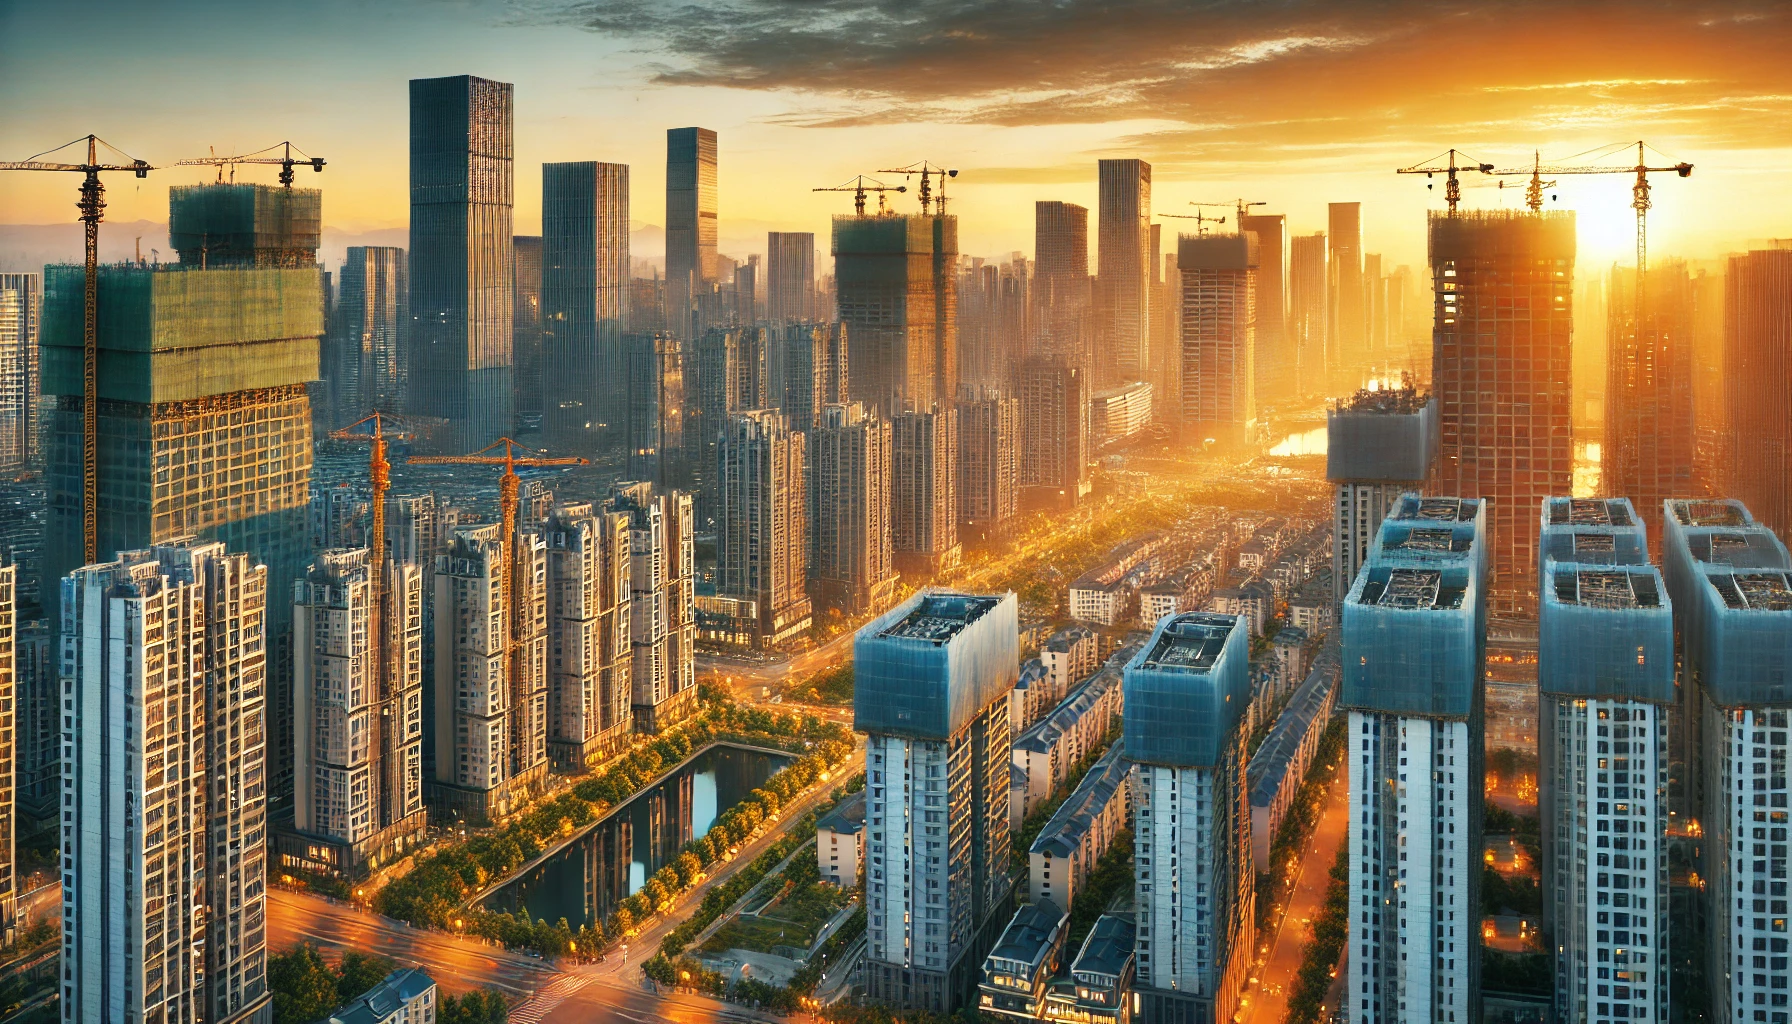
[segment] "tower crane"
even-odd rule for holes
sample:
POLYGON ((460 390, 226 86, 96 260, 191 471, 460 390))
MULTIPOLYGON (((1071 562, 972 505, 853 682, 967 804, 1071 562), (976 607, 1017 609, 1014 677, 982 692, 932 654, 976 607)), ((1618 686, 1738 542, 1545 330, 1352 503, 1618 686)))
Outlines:
POLYGON ((921 177, 918 196, 924 216, 929 214, 932 198, 929 178, 930 174, 939 177, 938 214, 944 216, 946 212, 946 194, 945 185, 948 178, 955 178, 959 173, 957 169, 947 169, 924 160, 903 168, 881 169, 876 173, 902 174, 906 181, 908 176, 918 172, 921 177))
POLYGON ((104 189, 98 174, 113 171, 131 171, 141 180, 154 168, 143 160, 132 158, 91 134, 68 144, 21 161, 0 161, 0 170, 54 171, 83 173, 77 206, 85 233, 85 261, 83 378, 82 504, 84 555, 85 565, 98 561, 97 515, 98 459, 97 390, 97 232, 105 210, 104 189), (85 163, 46 162, 38 159, 84 141, 87 147, 85 163), (99 159, 99 145, 125 157, 129 163, 102 163, 99 159))
MULTIPOLYGON (((1539 151, 1534 151, 1534 164, 1525 187, 1525 204, 1533 213, 1542 210, 1544 190, 1557 187, 1557 180, 1543 180, 1539 151)), ((1501 179, 1498 184, 1499 188, 1517 187, 1516 183, 1501 179)), ((1506 174, 1521 174, 1523 169, 1507 169, 1495 173, 1506 174)))
POLYGON ((855 214, 860 217, 865 216, 866 192, 877 192, 880 214, 888 213, 888 209, 884 193, 893 191, 899 193, 906 193, 906 186, 888 186, 877 180, 858 175, 839 186, 812 189, 813 192, 855 192, 855 214))
MULTIPOLYGON (((1474 160, 1452 147, 1445 153, 1410 167, 1397 169, 1396 174, 1424 174, 1429 178, 1438 173, 1444 173, 1447 179, 1445 197, 1449 215, 1454 216, 1461 197, 1461 186, 1457 175, 1462 171, 1475 171, 1483 174, 1494 173, 1494 164, 1474 160), (1458 156, 1472 162, 1458 164, 1458 156), (1438 160, 1447 157, 1446 162, 1441 166, 1436 165, 1438 160)), ((1428 189, 1434 186, 1427 184, 1428 189)))
POLYGON ((1235 229, 1242 235, 1244 228, 1244 221, 1251 207, 1266 206, 1266 202, 1238 199, 1230 202, 1215 203, 1209 202, 1192 202, 1188 205, 1206 208, 1230 208, 1236 211, 1235 229))
MULTIPOLYGON (((1637 160, 1634 166, 1610 165, 1542 165, 1538 157, 1530 170, 1533 182, 1527 192, 1527 203, 1533 211, 1540 210, 1542 202, 1542 175, 1635 174, 1631 205, 1637 216, 1637 269, 1639 310, 1642 300, 1642 282, 1646 272, 1647 243, 1646 227, 1647 211, 1653 207, 1648 174, 1673 172, 1683 179, 1691 176, 1693 164, 1682 162, 1661 166, 1648 166, 1645 142, 1637 141, 1636 146, 1637 160)), ((1494 172, 1502 174, 1524 174, 1526 169, 1518 168, 1494 172)))
POLYGON ((298 164, 309 164, 315 172, 322 172, 326 162, 323 158, 306 156, 302 151, 296 160, 293 155, 294 146, 289 140, 249 154, 219 156, 214 152, 208 156, 177 161, 173 166, 213 166, 217 168, 218 182, 224 182, 226 167, 230 169, 230 181, 234 181, 235 167, 240 164, 256 164, 279 165, 281 169, 278 180, 284 188, 291 189, 294 183, 294 167, 298 164), (282 156, 265 156, 277 150, 281 150, 282 156))
POLYGON ((1198 210, 1196 214, 1191 215, 1167 213, 1156 214, 1160 217, 1180 219, 1192 219, 1197 221, 1197 235, 1205 235, 1207 224, 1224 224, 1226 220, 1225 216, 1215 217, 1208 217, 1198 210))

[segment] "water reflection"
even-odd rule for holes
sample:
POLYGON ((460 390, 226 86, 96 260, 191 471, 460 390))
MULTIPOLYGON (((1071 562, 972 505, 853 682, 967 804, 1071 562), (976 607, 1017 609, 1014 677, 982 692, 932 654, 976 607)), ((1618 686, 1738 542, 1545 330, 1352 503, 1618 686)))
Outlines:
POLYGON ((490 894, 483 902, 490 910, 515 913, 525 909, 532 918, 556 922, 563 916, 572 928, 605 919, 618 902, 640 889, 650 877, 673 859, 685 842, 708 831, 718 817, 794 759, 788 756, 734 746, 715 746, 611 812, 601 823, 555 856, 490 894))
POLYGON ((1328 449, 1328 427, 1321 426, 1313 429, 1287 436, 1270 450, 1270 456, 1283 457, 1321 455, 1326 454, 1328 449))

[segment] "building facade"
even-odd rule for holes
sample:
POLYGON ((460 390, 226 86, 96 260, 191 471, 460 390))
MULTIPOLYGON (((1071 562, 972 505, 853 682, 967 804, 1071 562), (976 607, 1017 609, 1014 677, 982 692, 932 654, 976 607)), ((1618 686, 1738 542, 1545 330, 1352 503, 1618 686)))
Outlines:
POLYGON ((960 448, 958 490, 961 533, 973 539, 992 539, 1007 535, 1019 510, 1019 401, 991 391, 982 397, 962 399, 957 403, 960 448))
POLYGON ((1066 360, 1041 357, 1022 364, 1018 391, 1021 404, 1021 430, 1019 450, 1021 502, 1025 508, 1074 508, 1090 491, 1089 374, 1066 360))
POLYGON ((894 417, 892 433, 891 532, 899 570, 927 575, 957 564, 960 555, 957 457, 960 451, 958 410, 950 407, 942 411, 901 413, 894 417))
POLYGON ((1334 386, 1353 386, 1368 364, 1368 315, 1365 285, 1360 202, 1345 202, 1328 204, 1328 340, 1329 374, 1334 386))
POLYGON ((36 273, 0 273, 0 472, 17 472, 35 463, 39 455, 38 444, 41 380, 39 358, 39 336, 42 311, 42 276, 36 273))
POLYGON ((1098 167, 1099 200, 1096 304, 1101 342, 1096 373, 1104 387, 1137 380, 1151 381, 1155 355, 1150 350, 1150 295, 1156 254, 1151 251, 1151 166, 1139 159, 1102 159, 1098 167))
POLYGON ((1707 479, 1699 472, 1698 427, 1694 390, 1695 360, 1693 284, 1684 261, 1665 261, 1650 268, 1644 281, 1645 301, 1638 306, 1635 273, 1616 269, 1610 274, 1607 295, 1607 373, 1604 406, 1605 430, 1601 456, 1601 483, 1605 492, 1629 496, 1659 546, 1661 509, 1665 500, 1705 496, 1707 479))
POLYGON ((840 323, 804 323, 771 328, 771 349, 779 354, 774 370, 767 375, 771 383, 769 400, 783 410, 794 430, 807 430, 818 421, 825 405, 848 402, 848 348, 845 325, 840 323))
POLYGON ((1256 276, 1259 253, 1255 237, 1249 234, 1180 237, 1178 263, 1181 278, 1180 373, 1177 407, 1184 440, 1199 445, 1209 438, 1227 446, 1246 442, 1255 431, 1256 276))
POLYGON ((1332 539, 1332 577, 1339 606, 1362 567, 1387 512, 1404 492, 1422 489, 1436 455, 1437 440, 1437 409, 1435 399, 1408 383, 1402 387, 1384 390, 1360 390, 1351 398, 1336 402, 1327 414, 1327 478, 1336 487, 1332 539))
POLYGON ((629 329, 630 247, 629 167, 623 164, 583 161, 542 164, 541 328, 544 429, 550 443, 570 454, 612 455, 625 444, 628 396, 614 377, 623 360, 623 334, 629 329))
POLYGON ((1749 507, 1764 525, 1785 536, 1792 528, 1792 426, 1784 414, 1792 400, 1792 317, 1792 248, 1771 248, 1730 256, 1724 280, 1723 432, 1732 453, 1750 453, 1728 461, 1726 490, 1749 507))
POLYGON ((814 602, 824 609, 850 616, 883 609, 892 601, 898 580, 891 528, 892 424, 866 412, 859 403, 823 405, 819 424, 807 433, 807 447, 810 459, 809 499, 810 573, 814 602))
POLYGON ((333 349, 336 364, 321 369, 329 383, 338 427, 375 410, 395 412, 403 408, 406 382, 404 331, 409 328, 408 257, 401 247, 350 247, 338 280, 335 328, 337 339, 333 349))
POLYGON ((815 260, 815 235, 811 232, 768 232, 766 298, 767 319, 774 325, 809 320, 831 319, 831 310, 821 310, 816 287, 815 260))
POLYGON ((694 578, 695 574, 693 502, 688 493, 638 483, 618 486, 604 510, 628 515, 630 542, 630 636, 633 691, 631 708, 636 732, 657 733, 687 716, 696 704, 694 578))
POLYGON ((1279 214, 1246 214, 1239 225, 1241 232, 1255 235, 1258 243, 1258 263, 1256 277, 1256 385, 1263 396, 1278 394, 1295 383, 1295 361, 1288 324, 1290 249, 1286 216, 1279 214))
POLYGON ((783 643, 808 629, 813 619, 807 588, 809 550, 806 433, 791 430, 783 414, 763 408, 732 414, 718 450, 717 593, 751 603, 754 621, 748 627, 757 648, 783 643))
POLYGON ((957 220, 956 216, 879 214, 870 216, 836 216, 832 224, 837 314, 847 330, 850 397, 889 418, 905 410, 926 411, 949 404, 957 395, 957 220))
POLYGON ((1321 232, 1290 237, 1289 243, 1288 310, 1286 325, 1293 364, 1291 382, 1300 395, 1320 392, 1329 384, 1328 355, 1331 344, 1329 329, 1329 292, 1331 275, 1326 235, 1321 232))
POLYGON ((588 502, 558 506, 540 528, 547 556, 548 711, 547 742, 549 758, 556 768, 576 773, 603 756, 621 752, 632 735, 631 557, 629 519, 624 513, 597 512, 588 502))

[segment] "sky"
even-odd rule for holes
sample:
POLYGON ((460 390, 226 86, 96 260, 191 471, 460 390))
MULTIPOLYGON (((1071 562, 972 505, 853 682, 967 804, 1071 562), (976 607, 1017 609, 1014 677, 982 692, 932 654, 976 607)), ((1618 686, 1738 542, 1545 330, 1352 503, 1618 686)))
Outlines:
MULTIPOLYGON (((1032 250, 1034 201, 1054 198, 1090 207, 1093 264, 1097 159, 1135 156, 1151 162, 1156 213, 1193 213, 1190 202, 1263 201, 1298 233, 1324 230, 1327 202, 1361 201, 1367 251, 1386 253, 1388 265, 1423 262, 1425 211, 1443 208, 1443 180, 1394 174, 1453 147, 1505 169, 1543 161, 1628 165, 1635 151, 1599 156, 1614 144, 1647 140, 1653 163, 1693 162, 1692 177, 1656 176, 1649 253, 1705 259, 1792 232, 1792 5, 1769 2, 1338 0, 318 0, 304 2, 0 0, 0 159, 22 159, 91 132, 157 167, 210 152, 248 152, 288 138, 329 165, 300 183, 323 188, 326 226, 339 234, 401 230, 407 226, 408 79, 468 73, 515 83, 515 231, 538 231, 541 162, 599 159, 630 164, 638 256, 658 256, 653 228, 664 223, 664 130, 696 124, 719 132, 721 251, 740 257, 764 251, 766 230, 814 230, 825 247, 830 214, 851 212, 851 195, 810 190, 925 159, 961 171, 950 187, 964 252, 991 257, 1032 250)), ((1552 206, 1578 212, 1582 268, 1633 259, 1630 176, 1559 177, 1552 206)), ((0 225, 72 223, 76 176, 0 171, 0 225)), ((209 168, 179 167, 108 178, 108 220, 165 220, 167 186, 210 180, 209 168)), ((1523 190, 1476 175, 1464 194, 1467 207, 1520 207, 1523 190)), ((273 180, 273 168, 244 169, 238 180, 273 180)), ((1166 238, 1193 223, 1165 218, 1166 238)))

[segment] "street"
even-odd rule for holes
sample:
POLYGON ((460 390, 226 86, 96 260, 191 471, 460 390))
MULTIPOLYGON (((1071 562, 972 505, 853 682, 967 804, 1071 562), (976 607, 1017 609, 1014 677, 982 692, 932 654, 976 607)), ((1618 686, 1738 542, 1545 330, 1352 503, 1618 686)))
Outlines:
POLYGON ((1258 947, 1270 946, 1257 972, 1259 983, 1247 990, 1248 1001, 1239 1014, 1240 1024, 1280 1024, 1286 1014, 1289 990, 1299 969, 1310 937, 1310 922, 1319 915, 1330 880, 1330 871, 1348 829, 1348 790, 1345 766, 1341 762, 1332 781, 1324 812, 1307 845, 1287 911, 1273 935, 1259 935, 1258 947))

